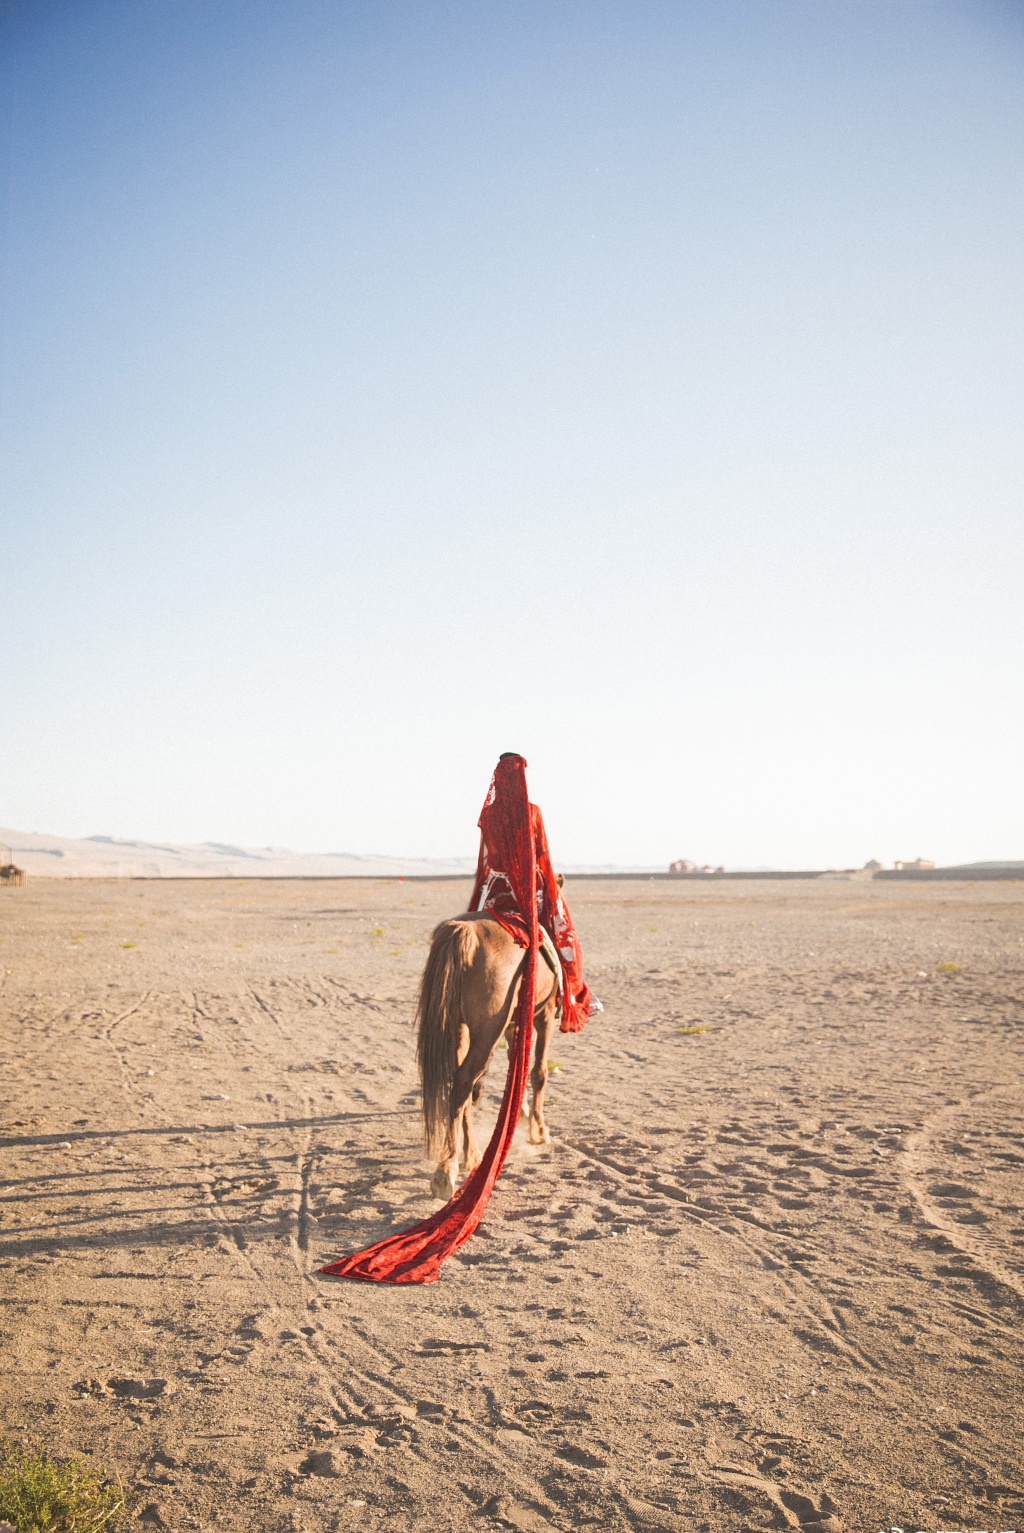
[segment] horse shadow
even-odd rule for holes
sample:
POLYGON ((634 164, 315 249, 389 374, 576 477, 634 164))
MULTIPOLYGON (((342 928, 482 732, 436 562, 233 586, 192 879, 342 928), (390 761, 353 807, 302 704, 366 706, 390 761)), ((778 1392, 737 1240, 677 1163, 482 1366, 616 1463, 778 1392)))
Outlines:
MULTIPOLYGON (((51 1261, 81 1253, 203 1250, 297 1245, 303 1250, 340 1236, 348 1249, 369 1243, 433 1206, 417 1143, 387 1139, 375 1149, 373 1134, 337 1143, 339 1128, 378 1125, 378 1141, 397 1120, 412 1118, 417 1109, 412 1106, 397 1109, 256 1120, 230 1125, 187 1123, 161 1127, 137 1126, 116 1130, 78 1126, 66 1132, 0 1136, 0 1150, 17 1151, 99 1148, 166 1142, 168 1164, 32 1169, 17 1177, 5 1177, 0 1194, 0 1262, 51 1261), (308 1143, 304 1152, 291 1145, 253 1146, 247 1135, 298 1134, 308 1143), (199 1145, 207 1162, 194 1170, 188 1163, 199 1145), (412 1217, 404 1205, 416 1204, 412 1217)), ((96 1276, 155 1280, 167 1274, 111 1271, 96 1276)))

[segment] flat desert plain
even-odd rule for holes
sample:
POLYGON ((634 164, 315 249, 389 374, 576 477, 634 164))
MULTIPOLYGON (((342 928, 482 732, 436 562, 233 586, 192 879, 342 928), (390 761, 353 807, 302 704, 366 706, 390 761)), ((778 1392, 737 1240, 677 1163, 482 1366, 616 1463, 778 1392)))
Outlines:
MULTIPOLYGON (((2 1041, 0 1406, 6 1435, 62 1453, 85 1451, 132 1487, 131 1527, 239 1530, 696 1530, 1024 1529, 1021 1427, 1024 1292, 1023 885, 878 884, 858 880, 793 883, 567 882, 593 986, 607 1008, 578 1037, 556 1036, 548 1108, 553 1144, 531 1148, 521 1132, 480 1231, 428 1288, 373 1287, 318 1277, 317 1267, 433 1211, 420 1135, 411 1020, 429 933, 467 898, 467 882, 37 882, 0 892, 2 1041)), ((492 1122, 507 1055, 498 1054, 481 1107, 492 1122)))

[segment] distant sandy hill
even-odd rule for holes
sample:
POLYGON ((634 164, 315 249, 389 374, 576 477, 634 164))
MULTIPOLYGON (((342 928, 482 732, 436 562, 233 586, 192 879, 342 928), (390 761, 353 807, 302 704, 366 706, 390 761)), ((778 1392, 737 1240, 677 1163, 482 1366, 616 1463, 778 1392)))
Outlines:
POLYGON ((14 861, 32 877, 263 877, 396 876, 473 874, 476 858, 422 859, 347 854, 304 854, 277 847, 247 848, 212 842, 195 845, 156 843, 105 836, 74 839, 0 828, 0 843, 12 846, 14 861))

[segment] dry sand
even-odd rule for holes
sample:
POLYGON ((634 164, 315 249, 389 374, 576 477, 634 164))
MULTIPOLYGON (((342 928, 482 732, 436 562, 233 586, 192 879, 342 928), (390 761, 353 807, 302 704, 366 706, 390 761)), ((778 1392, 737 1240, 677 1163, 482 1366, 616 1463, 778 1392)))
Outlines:
POLYGON ((481 1230, 430 1288, 374 1288, 319 1278, 315 1268, 432 1210, 419 1136, 410 1018, 429 931, 466 898, 465 883, 34 883, 0 893, 3 1041, 1 1410, 8 1434, 61 1451, 87 1450, 137 1488, 136 1526, 235 1530, 656 1529, 1024 1529, 1020 1431, 1024 1296, 1024 1113, 1021 1098, 1024 885, 567 883, 592 981, 608 1009, 577 1038, 556 1037, 548 1111, 555 1143, 532 1149, 521 1134, 481 1230))

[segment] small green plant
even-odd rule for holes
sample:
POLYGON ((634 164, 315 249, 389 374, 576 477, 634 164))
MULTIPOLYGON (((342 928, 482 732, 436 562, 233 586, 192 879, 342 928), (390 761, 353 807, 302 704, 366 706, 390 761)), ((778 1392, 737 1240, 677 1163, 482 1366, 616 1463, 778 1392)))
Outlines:
POLYGON ((939 972, 950 973, 959 972, 961 967, 957 962, 940 962, 937 966, 939 972))
POLYGON ((110 1483, 99 1470, 78 1456, 58 1460, 51 1457, 43 1450, 31 1451, 9 1440, 0 1440, 0 1518, 11 1524, 18 1533, 99 1533, 126 1507, 124 1489, 120 1482, 110 1483))
POLYGON ((137 947, 137 943, 133 942, 123 942, 119 945, 121 945, 122 949, 133 949, 137 947))
POLYGON ((705 1033, 710 1030, 707 1025, 691 1025, 675 1029, 679 1035, 686 1036, 693 1036, 705 1033))

